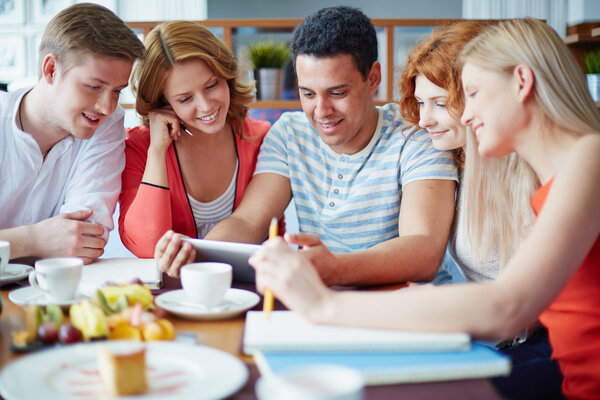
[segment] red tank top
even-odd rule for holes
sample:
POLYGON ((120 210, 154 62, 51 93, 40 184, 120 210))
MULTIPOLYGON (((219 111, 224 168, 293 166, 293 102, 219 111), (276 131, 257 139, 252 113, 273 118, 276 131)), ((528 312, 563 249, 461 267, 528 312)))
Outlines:
MULTIPOLYGON (((600 399, 600 237, 584 261, 557 297, 540 316, 540 320, 548 329, 550 342, 553 349, 552 355, 558 362, 564 377, 562 389, 564 394, 570 399, 600 399)), ((552 179, 539 189, 532 198, 532 205, 536 214, 539 215, 552 184, 552 179)))

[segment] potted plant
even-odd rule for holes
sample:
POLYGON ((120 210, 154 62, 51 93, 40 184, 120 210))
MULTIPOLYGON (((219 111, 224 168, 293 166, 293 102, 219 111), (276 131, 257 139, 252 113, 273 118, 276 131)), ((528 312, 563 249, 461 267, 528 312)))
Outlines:
POLYGON ((594 50, 596 51, 591 51, 585 54, 585 63, 587 70, 586 76, 588 88, 593 99, 596 102, 600 101, 600 50, 594 50))
POLYGON ((283 43, 278 43, 271 40, 257 42, 248 47, 248 55, 254 69, 254 78, 256 82, 257 94, 257 99, 268 100, 279 99, 281 93, 283 73, 283 67, 289 57, 289 48, 287 44, 283 43))

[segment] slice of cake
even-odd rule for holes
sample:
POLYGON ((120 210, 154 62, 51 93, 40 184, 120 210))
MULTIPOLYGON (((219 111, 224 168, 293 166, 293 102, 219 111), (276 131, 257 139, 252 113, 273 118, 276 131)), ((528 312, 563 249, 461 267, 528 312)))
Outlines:
POLYGON ((148 387, 146 378, 145 347, 141 346, 121 351, 113 351, 106 346, 101 344, 97 346, 97 358, 100 377, 105 386, 112 395, 118 396, 138 394, 146 392, 148 387))

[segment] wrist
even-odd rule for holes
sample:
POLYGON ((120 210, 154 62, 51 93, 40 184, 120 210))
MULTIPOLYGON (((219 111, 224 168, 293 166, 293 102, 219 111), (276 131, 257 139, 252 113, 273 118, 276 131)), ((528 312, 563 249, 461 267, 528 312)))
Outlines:
POLYGON ((153 145, 151 144, 148 149, 147 154, 148 159, 155 158, 155 159, 164 160, 166 157, 168 146, 163 146, 153 145))
POLYGON ((330 323, 335 320, 337 305, 341 294, 324 286, 318 299, 308 311, 307 313, 308 319, 314 323, 321 324, 325 324, 330 323))

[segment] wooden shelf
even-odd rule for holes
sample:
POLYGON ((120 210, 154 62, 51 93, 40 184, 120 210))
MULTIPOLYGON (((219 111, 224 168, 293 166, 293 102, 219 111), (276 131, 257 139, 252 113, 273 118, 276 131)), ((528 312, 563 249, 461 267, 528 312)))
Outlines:
POLYGON ((598 22, 590 22, 569 26, 567 28, 567 34, 563 39, 564 43, 566 43, 578 64, 584 73, 588 70, 585 65, 585 54, 591 51, 600 49, 600 21, 598 22))
POLYGON ((249 105, 250 108, 261 109, 301 109, 301 104, 299 100, 257 100, 249 105))

